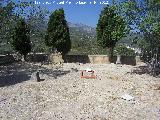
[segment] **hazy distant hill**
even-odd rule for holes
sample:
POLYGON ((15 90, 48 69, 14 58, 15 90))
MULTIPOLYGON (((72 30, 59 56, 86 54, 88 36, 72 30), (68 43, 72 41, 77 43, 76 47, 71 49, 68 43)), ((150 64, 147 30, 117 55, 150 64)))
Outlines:
POLYGON ((118 42, 118 43, 125 44, 129 46, 132 45, 132 48, 133 47, 137 47, 137 45, 133 44, 132 43, 132 42, 134 39, 138 39, 143 37, 143 35, 135 33, 131 33, 133 34, 130 34, 123 38, 119 41, 118 42))
POLYGON ((95 36, 96 35, 96 31, 95 28, 85 25, 81 23, 74 23, 76 24, 68 22, 68 25, 70 29, 70 33, 73 34, 77 33, 85 35, 95 36))
POLYGON ((85 25, 81 23, 73 23, 69 22, 68 24, 71 38, 71 40, 89 40, 87 39, 91 40, 94 39, 96 35, 96 31, 95 28, 85 25))
MULTIPOLYGON (((80 23, 74 23, 68 22, 69 29, 70 33, 71 39, 76 38, 76 39, 89 38, 94 38, 96 35, 96 29, 90 26, 80 23)), ((43 27, 39 29, 45 30, 43 29, 47 29, 47 20, 46 23, 41 26, 43 27)))

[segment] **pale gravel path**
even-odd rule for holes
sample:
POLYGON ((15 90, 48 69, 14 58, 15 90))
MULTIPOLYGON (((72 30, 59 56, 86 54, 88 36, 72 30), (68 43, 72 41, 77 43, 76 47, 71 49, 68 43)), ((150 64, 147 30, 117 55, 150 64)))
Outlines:
POLYGON ((127 72, 132 72, 133 66, 126 66, 128 65, 119 66, 112 64, 95 65, 89 64, 84 64, 80 65, 70 63, 72 64, 64 64, 63 68, 59 68, 64 71, 71 70, 71 68, 76 68, 79 70, 89 67, 96 71, 97 79, 80 79, 80 71, 76 72, 72 71, 64 75, 57 77, 57 79, 54 78, 45 74, 41 75, 42 78, 45 78, 45 81, 37 83, 34 79, 35 72, 29 80, 10 86, 0 87, 0 119, 3 120, 160 120, 160 90, 156 90, 156 86, 160 86, 160 78, 155 78, 145 74, 140 75, 136 74, 131 74, 127 72), (135 97, 135 101, 126 101, 120 98, 125 92, 135 97))

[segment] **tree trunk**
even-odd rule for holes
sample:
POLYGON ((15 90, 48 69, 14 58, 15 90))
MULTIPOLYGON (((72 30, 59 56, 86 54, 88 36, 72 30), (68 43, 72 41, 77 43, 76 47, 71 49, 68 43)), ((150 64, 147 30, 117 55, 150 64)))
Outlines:
POLYGON ((113 47, 110 47, 109 50, 109 60, 111 64, 113 61, 113 47))
POLYGON ((66 54, 62 53, 61 53, 63 61, 66 62, 66 54))

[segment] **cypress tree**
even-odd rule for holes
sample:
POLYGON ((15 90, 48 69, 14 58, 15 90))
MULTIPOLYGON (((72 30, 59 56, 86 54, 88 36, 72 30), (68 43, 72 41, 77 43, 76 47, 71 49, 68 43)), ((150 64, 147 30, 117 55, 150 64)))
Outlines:
POLYGON ((68 53, 71 48, 71 42, 69 33, 69 29, 67 23, 67 21, 65 19, 64 10, 62 9, 58 9, 56 10, 51 14, 49 18, 50 18, 48 24, 48 26, 45 38, 45 44, 53 49, 56 49, 57 51, 62 53, 62 55, 64 55, 68 53))
POLYGON ((111 6, 107 5, 101 12, 96 29, 97 35, 97 42, 99 46, 105 48, 109 48, 110 52, 110 59, 112 62, 113 50, 114 48, 118 40, 119 40, 125 35, 126 31, 125 29, 126 25, 124 19, 119 15, 118 14, 116 11, 115 7, 113 6, 111 6))
POLYGON ((31 50, 31 43, 29 33, 30 31, 26 24, 24 19, 21 18, 17 23, 17 25, 14 30, 13 33, 12 38, 12 42, 11 42, 13 49, 20 53, 22 56, 23 54, 24 60, 26 60, 26 56, 31 50))

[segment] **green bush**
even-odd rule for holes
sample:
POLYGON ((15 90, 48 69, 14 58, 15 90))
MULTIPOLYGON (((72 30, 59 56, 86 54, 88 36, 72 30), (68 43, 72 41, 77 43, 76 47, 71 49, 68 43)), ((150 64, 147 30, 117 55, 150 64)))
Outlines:
POLYGON ((68 54, 80 54, 85 55, 83 54, 88 55, 98 55, 96 54, 103 55, 107 55, 108 53, 108 49, 106 48, 107 49, 102 48, 97 45, 97 41, 93 39, 76 40, 75 39, 71 41, 72 45, 72 48, 68 54))
POLYGON ((119 45, 115 47, 114 51, 114 55, 128 56, 136 56, 135 52, 133 52, 135 51, 131 49, 126 47, 127 46, 121 45, 119 45))

